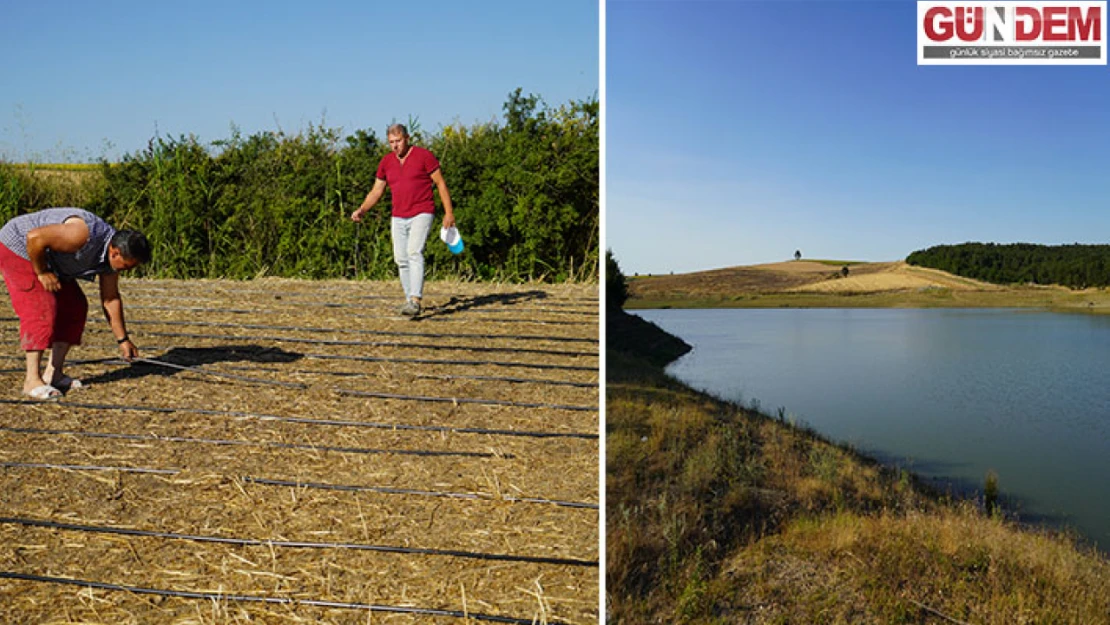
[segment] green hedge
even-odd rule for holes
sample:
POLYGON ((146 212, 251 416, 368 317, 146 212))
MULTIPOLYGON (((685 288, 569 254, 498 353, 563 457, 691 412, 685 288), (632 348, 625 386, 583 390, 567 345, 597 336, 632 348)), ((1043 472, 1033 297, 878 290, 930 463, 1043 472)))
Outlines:
MULTIPOLYGON (((230 138, 206 145, 194 136, 154 137, 145 148, 126 155, 117 163, 100 162, 99 173, 47 177, 30 173, 26 166, 0 163, 0 218, 60 205, 85 206, 115 225, 143 230, 154 244, 155 260, 138 275, 174 278, 247 278, 264 275, 311 278, 352 277, 382 279, 395 276, 389 225, 389 193, 358 225, 348 218, 372 187, 378 162, 389 146, 371 130, 358 130, 344 137, 337 129, 312 126, 296 135, 267 131, 244 137, 236 129, 230 138)), ((414 143, 431 149, 441 163, 467 249, 456 257, 430 236, 426 259, 430 276, 506 280, 597 281, 599 249, 599 106, 596 98, 552 108, 517 88, 504 103, 504 121, 466 126, 456 123, 429 134, 410 122, 414 143)))

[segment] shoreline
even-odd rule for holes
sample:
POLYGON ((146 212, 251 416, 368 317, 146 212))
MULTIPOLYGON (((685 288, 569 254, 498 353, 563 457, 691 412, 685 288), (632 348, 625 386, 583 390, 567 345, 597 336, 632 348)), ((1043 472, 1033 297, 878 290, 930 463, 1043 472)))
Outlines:
MULTIPOLYGON (((1103 622, 1110 609, 1110 556, 1081 535, 991 511, 983 498, 953 490, 869 452, 835 441, 803 423, 795 423, 688 386, 664 371, 665 367, 690 349, 687 343, 635 314, 633 307, 606 316, 608 366, 606 371, 607 611, 619 622, 718 622, 722 615, 748 614, 757 605, 764 622, 925 622, 937 613, 959 615, 966 622, 1103 622)), ((1006 496, 996 499, 1006 509, 1006 496)))
POLYGON ((958 291, 943 289, 932 289, 923 291, 907 292, 822 293, 802 292, 750 293, 697 297, 680 296, 668 297, 630 296, 625 305, 626 310, 663 309, 707 309, 722 308, 755 309, 790 308, 899 308, 916 309, 939 308, 1007 308, 1101 315, 1110 314, 1110 291, 1105 290, 1077 292, 1064 292, 1054 289, 1027 289, 1004 291, 958 291))
MULTIPOLYGON (((908 474, 910 480, 936 501, 950 500, 958 502, 977 503, 981 499, 983 484, 952 475, 932 476, 923 474, 877 449, 864 449, 845 441, 839 440, 819 430, 807 421, 795 422, 768 413, 758 406, 748 406, 741 402, 720 396, 710 391, 694 388, 666 371, 667 367, 695 349, 682 338, 665 331, 634 312, 653 309, 627 306, 624 315, 634 317, 640 325, 653 327, 654 331, 677 341, 682 346, 676 351, 657 355, 652 362, 662 375, 685 390, 711 399, 803 433, 809 437, 834 447, 864 463, 891 471, 908 474)), ((1094 551, 1110 562, 1110 544, 1102 545, 1067 522, 1050 515, 1031 514, 1022 510, 1022 497, 1000 492, 999 504, 1002 517, 1014 524, 1033 532, 1046 531, 1061 533, 1070 537, 1077 545, 1094 551)), ((949 306, 932 308, 960 308, 977 309, 1006 308, 1031 312, 1055 312, 1088 313, 1083 310, 1051 309, 1028 306, 1000 306, 949 306)), ((733 308, 766 309, 789 308, 784 306, 687 306, 683 309, 712 309, 733 308)), ((796 308, 820 309, 825 308, 852 308, 845 306, 796 306, 796 308)), ((927 307, 858 306, 854 308, 909 308, 922 309, 927 307)))

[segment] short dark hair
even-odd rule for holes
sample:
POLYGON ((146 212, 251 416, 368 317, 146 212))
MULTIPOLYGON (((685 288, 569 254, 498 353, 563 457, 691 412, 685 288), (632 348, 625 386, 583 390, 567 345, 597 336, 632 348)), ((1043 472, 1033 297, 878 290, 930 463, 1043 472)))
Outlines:
POLYGON ((135 230, 125 229, 116 232, 111 239, 110 244, 119 250, 122 257, 129 260, 138 260, 142 265, 151 262, 152 254, 150 243, 143 233, 135 230))

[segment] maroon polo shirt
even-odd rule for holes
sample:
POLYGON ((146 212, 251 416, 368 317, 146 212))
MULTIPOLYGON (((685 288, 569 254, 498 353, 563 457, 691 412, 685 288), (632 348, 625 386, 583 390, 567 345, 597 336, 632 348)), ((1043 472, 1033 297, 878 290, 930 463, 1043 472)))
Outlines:
POLYGON ((389 185, 392 196, 392 216, 396 217, 409 218, 422 213, 435 213, 431 174, 441 167, 439 162, 429 150, 416 146, 411 146, 403 164, 393 152, 389 153, 381 160, 376 174, 377 178, 385 181, 389 185))

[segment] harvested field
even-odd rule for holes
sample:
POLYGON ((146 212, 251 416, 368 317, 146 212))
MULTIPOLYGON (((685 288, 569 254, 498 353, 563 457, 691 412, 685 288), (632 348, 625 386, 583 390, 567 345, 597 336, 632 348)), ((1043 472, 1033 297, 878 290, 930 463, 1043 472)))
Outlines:
POLYGON ((999 291, 1001 287, 936 270, 908 265, 904 261, 872 263, 849 263, 849 276, 841 277, 840 266, 814 261, 792 261, 749 266, 742 266, 676 275, 634 279, 629 282, 630 297, 644 299, 666 299, 677 296, 692 298, 728 297, 743 294, 788 292, 847 293, 861 293, 924 289, 946 289, 966 291, 999 291))
POLYGON ((851 266, 849 276, 843 277, 836 274, 818 281, 788 289, 788 291, 811 292, 834 292, 863 293, 906 290, 945 289, 960 291, 1001 291, 1002 287, 933 269, 909 265, 903 261, 886 263, 871 263, 851 266))
POLYGON ((594 623, 598 622, 599 446, 598 298, 596 285, 519 285, 431 282, 426 288, 426 311, 415 321, 397 315, 399 285, 392 282, 257 280, 252 282, 124 280, 121 288, 129 329, 145 360, 123 363, 99 308, 95 285, 87 286, 91 312, 84 345, 73 349, 66 372, 88 384, 54 403, 21 400, 23 368, 16 321, 8 303, 1 314, 0 399, 0 623, 387 623, 434 622, 594 623))

